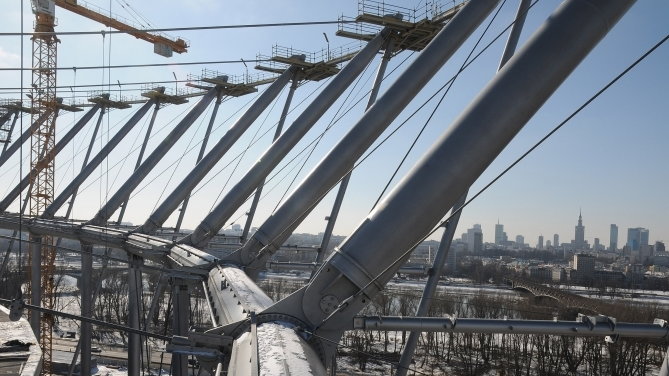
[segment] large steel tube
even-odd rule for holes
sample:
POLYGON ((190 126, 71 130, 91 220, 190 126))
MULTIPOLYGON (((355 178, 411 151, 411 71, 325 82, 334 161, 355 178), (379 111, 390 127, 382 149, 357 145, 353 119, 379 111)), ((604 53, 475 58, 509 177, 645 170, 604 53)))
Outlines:
MULTIPOLYGON (((240 239, 242 243, 246 241, 259 202, 265 182, 264 178, 256 190, 249 210, 247 214, 247 217, 243 231, 240 239)), ((299 83, 298 77, 294 77, 291 85, 278 123, 272 141, 273 142, 281 135, 290 106, 296 89, 299 83)))
MULTIPOLYGON (((222 95, 219 95, 214 105, 207 128, 204 135, 198 155, 196 162, 196 164, 200 162, 204 156, 208 143, 209 137, 215 121, 220 105, 222 101, 222 95)), ((174 227, 174 233, 173 240, 177 240, 177 233, 179 233, 188 205, 190 198, 188 194, 183 201, 179 210, 179 214, 176 223, 174 227)))
MULTIPOLYGON (((393 191, 388 195, 333 255, 321 270, 322 278, 331 273, 322 273, 329 267, 343 272, 354 285, 354 290, 365 289, 367 294, 374 295, 377 289, 385 284, 402 263, 397 261, 436 225, 445 213, 479 176, 588 53, 610 29, 632 4, 634 0, 596 0, 586 1, 573 0, 564 3, 494 78, 393 191), (363 265, 364 274, 351 275, 351 267, 363 265)), ((315 293, 321 281, 310 284, 307 288, 315 293)))
MULTIPOLYGON (((316 264, 322 263, 324 256, 327 251, 331 238, 347 188, 351 175, 350 171, 341 181, 329 216, 327 218, 327 222, 316 258, 316 264)), ((385 48, 384 54, 378 68, 367 103, 366 110, 376 101, 380 88, 382 82, 384 78, 388 63, 392 57, 393 51, 392 40, 389 40, 385 48)))
MULTIPOLYGON (((88 163, 90 156, 96 140, 99 129, 105 113, 105 108, 103 107, 99 115, 90 140, 84 159, 82 163, 81 171, 85 168, 88 163)), ((71 214, 78 192, 78 189, 75 189, 71 196, 68 206, 66 211, 65 218, 69 218, 71 214)))
POLYGON ((253 123, 281 92, 284 86, 288 83, 295 73, 296 68, 289 68, 270 85, 224 135, 212 149, 197 164, 181 182, 150 216, 139 230, 143 233, 152 233, 161 226, 178 207, 197 185, 253 123))
POLYGON ((612 336, 646 338, 669 338, 669 328, 663 325, 643 323, 628 323, 586 318, 580 321, 526 320, 485 319, 471 318, 461 318, 419 317, 364 316, 353 318, 354 329, 389 331, 449 332, 454 333, 494 333, 581 336, 612 336))
POLYGON ((107 202, 88 223, 94 225, 103 225, 111 216, 129 197, 133 191, 174 145, 186 132, 195 121, 205 110, 214 98, 216 98, 220 89, 218 87, 214 87, 207 92, 200 100, 189 112, 171 131, 131 175, 117 191, 111 196, 107 202))
MULTIPOLYGON (((351 170, 354 164, 401 112, 495 7, 497 0, 470 1, 440 32, 411 64, 373 105, 367 110, 363 116, 331 151, 319 163, 274 213, 255 233, 244 246, 239 255, 243 264, 250 264, 262 248, 274 252, 301 222, 301 221, 337 182, 351 170)), ((257 260, 258 267, 264 264, 264 260, 257 260)))
MULTIPOLYGON (((453 238, 461 215, 461 207, 465 204, 468 192, 468 189, 457 201, 451 210, 452 216, 448 221, 445 226, 436 255, 416 312, 415 316, 423 316, 427 314, 430 308, 434 294, 452 243, 453 238)), ((502 68, 514 54, 517 46, 518 40, 522 30, 530 3, 530 0, 520 0, 520 4, 503 53, 498 70, 502 68)), ((396 372, 396 376, 403 376, 407 375, 418 342, 419 332, 411 332, 404 346, 396 372)))
MULTIPOLYGON (((269 309, 266 313, 282 312, 300 318, 310 325, 317 327, 316 333, 336 342, 353 318, 385 285, 408 257, 411 251, 439 222, 456 201, 481 174, 548 98, 613 26, 632 4, 634 0, 571 0, 563 3, 539 29, 519 52, 517 52, 391 193, 378 205, 322 266, 309 284, 269 309)), ((334 347, 324 343, 326 356, 333 353, 334 347)))
MULTIPOLYGON (((152 131, 160 106, 159 104, 156 104, 147 128, 143 142, 135 164, 134 170, 137 170, 141 164, 147 145, 152 133, 152 131)), ((126 208, 129 200, 127 198, 121 206, 121 209, 117 221, 117 225, 120 225, 123 219, 126 208)))
POLYGON ((267 149, 245 176, 238 182, 203 220, 193 233, 179 241, 180 243, 198 246, 205 246, 208 242, 243 203, 256 188, 327 110, 365 68, 379 50, 388 34, 385 29, 375 37, 361 50, 356 55, 332 80, 317 96, 314 100, 283 134, 267 149))
POLYGON ((39 161, 32 170, 27 173, 23 178, 5 197, 0 203, 0 211, 5 211, 11 204, 21 193, 25 188, 29 186, 31 177, 35 175, 49 164, 56 156, 83 128, 93 117, 97 111, 101 108, 101 104, 96 104, 83 116, 75 124, 65 135, 60 138, 51 151, 45 155, 41 156, 39 161))
POLYGON ((53 201, 42 213, 42 218, 53 218, 57 212, 67 200, 91 174, 96 170, 99 165, 120 142, 134 127, 146 113, 156 102, 152 99, 143 105, 108 142, 96 155, 68 185, 53 201))

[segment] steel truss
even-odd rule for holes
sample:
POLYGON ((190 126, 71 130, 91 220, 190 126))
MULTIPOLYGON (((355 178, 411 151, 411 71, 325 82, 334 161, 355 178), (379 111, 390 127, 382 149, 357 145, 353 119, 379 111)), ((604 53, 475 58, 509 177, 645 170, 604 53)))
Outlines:
MULTIPOLYGON (((581 317, 576 322, 439 318, 357 317, 358 313, 382 290, 423 237, 433 229, 483 171, 632 4, 633 0, 567 0, 495 77, 414 168, 315 273, 311 281, 287 298, 275 303, 252 281, 253 270, 312 208, 328 190, 349 173, 357 159, 420 90, 442 64, 496 6, 496 0, 468 1, 434 38, 409 68, 374 104, 344 138, 306 178, 277 212, 286 216, 276 216, 231 257, 223 261, 202 251, 203 247, 287 153, 365 67, 394 32, 386 28, 353 58, 270 148, 191 235, 174 242, 140 232, 162 223, 145 223, 146 228, 125 231, 103 226, 111 214, 121 206, 146 172, 151 170, 169 147, 152 154, 133 175, 94 220, 83 224, 51 219, 67 197, 58 199, 42 218, 34 217, 20 224, 18 215, 0 213, 0 228, 28 230, 35 238, 63 237, 78 240, 89 245, 101 245, 124 250, 133 256, 135 270, 145 260, 156 261, 170 269, 170 278, 203 282, 216 326, 204 333, 183 332, 184 315, 174 319, 182 335, 172 337, 168 349, 178 355, 197 355, 202 367, 213 373, 227 366, 228 374, 256 374, 266 372, 277 358, 295 361, 282 364, 288 374, 307 370, 313 374, 324 374, 334 358, 337 343, 345 330, 360 328, 380 330, 438 330, 458 332, 495 332, 667 338, 669 328, 663 321, 652 324, 618 323, 607 317, 581 317)), ((194 113, 182 121, 183 129, 217 96, 213 87, 194 113)), ((186 282, 175 285, 184 293, 177 304, 188 304, 186 282)), ((133 317, 134 348, 138 348, 138 317, 133 317)), ((68 188, 71 195, 86 177, 82 175, 68 188)), ((155 103, 149 102, 132 121, 137 121, 155 103)), ((169 206, 177 207, 183 200, 179 191, 169 206)), ((172 132, 171 141, 181 136, 172 132)), ((183 372, 183 364, 175 363, 183 372)), ((293 77, 285 77, 285 84, 293 77)))

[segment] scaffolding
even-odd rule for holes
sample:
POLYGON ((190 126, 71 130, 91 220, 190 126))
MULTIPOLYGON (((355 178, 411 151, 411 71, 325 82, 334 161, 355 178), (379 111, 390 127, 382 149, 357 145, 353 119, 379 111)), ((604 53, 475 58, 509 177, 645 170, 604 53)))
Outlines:
POLYGON ((227 96, 237 97, 256 92, 259 90, 255 86, 273 82, 276 78, 276 75, 250 74, 238 75, 234 76, 221 73, 217 71, 204 68, 200 75, 189 74, 187 77, 188 82, 185 86, 207 91, 217 86, 220 88, 222 95, 227 96))
POLYGON ((271 56, 260 54, 257 55, 257 59, 261 61, 267 61, 262 65, 258 65, 254 68, 265 72, 280 73, 291 66, 300 67, 300 75, 299 80, 304 81, 318 81, 334 75, 338 73, 343 63, 353 58, 360 48, 358 45, 347 45, 335 48, 328 47, 315 52, 308 52, 285 46, 273 45, 271 56))
POLYGON ((466 1, 447 0, 422 2, 415 8, 408 8, 389 4, 383 1, 358 0, 358 14, 355 18, 343 16, 339 17, 338 30, 336 35, 349 38, 366 41, 370 40, 384 27, 388 27, 394 30, 397 34, 394 40, 394 54, 405 50, 422 51, 449 20, 468 2, 466 1))

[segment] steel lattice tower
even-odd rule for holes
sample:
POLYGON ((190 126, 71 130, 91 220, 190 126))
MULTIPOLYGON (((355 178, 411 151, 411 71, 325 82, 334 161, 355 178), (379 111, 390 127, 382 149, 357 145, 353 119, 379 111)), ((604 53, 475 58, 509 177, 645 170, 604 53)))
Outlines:
MULTIPOLYGON (((32 108, 36 110, 32 115, 31 122, 34 126, 31 136, 31 149, 30 153, 31 171, 29 193, 30 216, 39 216, 53 199, 54 191, 54 159, 50 157, 55 145, 55 131, 57 111, 56 88, 56 67, 57 45, 59 41, 54 34, 36 34, 40 32, 54 32, 55 16, 36 10, 35 33, 32 38, 33 56, 32 61, 32 108)), ((54 306, 54 290, 53 267, 55 256, 52 236, 43 236, 42 241, 40 259, 36 261, 33 247, 40 247, 31 241, 30 264, 39 263, 40 276, 41 280, 40 286, 31 286, 35 283, 29 283, 29 288, 31 295, 35 288, 41 292, 41 306, 52 310, 54 306)), ((52 332, 53 320, 51 316, 44 314, 40 321, 39 339, 43 354, 42 374, 49 374, 51 370, 52 350, 52 332)))

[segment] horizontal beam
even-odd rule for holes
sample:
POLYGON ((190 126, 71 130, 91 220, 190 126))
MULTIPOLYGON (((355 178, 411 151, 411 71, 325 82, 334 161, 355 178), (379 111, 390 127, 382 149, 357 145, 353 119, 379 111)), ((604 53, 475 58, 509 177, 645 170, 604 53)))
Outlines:
POLYGON ((642 323, 616 323, 615 319, 604 316, 581 316, 575 321, 529 320, 516 320, 494 319, 418 317, 374 316, 358 316, 353 319, 353 328, 358 329, 384 331, 410 331, 464 333, 494 333, 581 336, 610 336, 648 338, 669 338, 669 328, 664 320, 655 320, 654 324, 642 323))
POLYGON ((90 244, 125 250, 130 253, 170 267, 176 273, 183 273, 184 277, 195 276, 199 279, 211 269, 218 259, 196 248, 186 245, 175 245, 172 241, 155 236, 133 233, 115 228, 86 225, 65 220, 52 220, 36 218, 24 217, 11 213, 1 213, 0 218, 0 229, 25 231, 38 235, 43 235, 77 240, 90 244))

